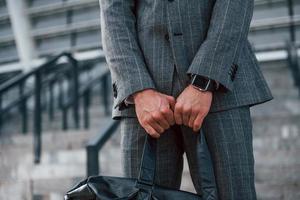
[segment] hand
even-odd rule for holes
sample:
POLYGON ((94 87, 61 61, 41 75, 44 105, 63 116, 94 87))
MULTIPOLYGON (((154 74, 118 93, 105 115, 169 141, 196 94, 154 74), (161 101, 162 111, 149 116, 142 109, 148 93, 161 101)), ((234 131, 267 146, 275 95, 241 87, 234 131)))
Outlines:
POLYGON ((137 116, 139 122, 149 135, 158 139, 162 133, 172 125, 176 124, 175 123, 173 112, 175 104, 175 98, 172 96, 166 95, 157 91, 153 89, 147 89, 140 91, 133 94, 133 98, 135 105, 135 109, 137 116))
POLYGON ((190 84, 183 90, 181 94, 177 97, 175 106, 174 115, 176 123, 177 124, 183 124, 192 128, 195 132, 200 130, 203 121, 210 109, 212 100, 212 92, 208 91, 203 92, 195 88, 190 84))

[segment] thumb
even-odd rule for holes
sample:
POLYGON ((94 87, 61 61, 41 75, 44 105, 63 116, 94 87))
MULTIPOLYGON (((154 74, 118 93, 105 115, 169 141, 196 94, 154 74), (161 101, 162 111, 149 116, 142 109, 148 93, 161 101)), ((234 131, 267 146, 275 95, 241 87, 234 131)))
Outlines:
POLYGON ((172 96, 166 95, 166 97, 169 102, 171 108, 174 112, 176 102, 175 98, 172 96))

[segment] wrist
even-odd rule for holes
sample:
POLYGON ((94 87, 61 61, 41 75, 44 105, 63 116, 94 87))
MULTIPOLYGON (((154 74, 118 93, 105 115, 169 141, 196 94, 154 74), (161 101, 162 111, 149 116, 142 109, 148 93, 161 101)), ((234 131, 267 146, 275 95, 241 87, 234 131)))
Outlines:
POLYGON ((134 93, 132 95, 133 102, 135 103, 136 99, 140 97, 138 96, 140 96, 146 93, 156 91, 152 88, 147 88, 142 90, 141 90, 134 93))
POLYGON ((200 92, 205 93, 211 93, 212 95, 213 91, 205 90, 205 91, 201 89, 198 89, 200 88, 191 84, 189 84, 189 86, 200 92))

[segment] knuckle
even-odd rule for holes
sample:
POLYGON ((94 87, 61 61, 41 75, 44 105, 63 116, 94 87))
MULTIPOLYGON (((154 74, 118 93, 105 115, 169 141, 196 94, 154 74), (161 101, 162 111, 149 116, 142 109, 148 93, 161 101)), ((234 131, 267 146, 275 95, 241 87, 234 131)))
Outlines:
POLYGON ((204 110, 202 109, 200 109, 198 113, 202 118, 205 114, 204 110))
POLYGON ((145 116, 143 120, 143 123, 146 124, 150 122, 150 120, 149 116, 145 116))
POLYGON ((171 100, 175 100, 175 97, 174 96, 170 96, 169 97, 171 100))
POLYGON ((172 96, 171 95, 170 99, 173 103, 174 102, 177 100, 172 96))
POLYGON ((141 125, 145 127, 145 126, 147 123, 146 119, 145 118, 141 120, 140 123, 141 125))
POLYGON ((169 108, 167 107, 163 107, 161 110, 162 113, 164 114, 168 114, 169 110, 169 108))
POLYGON ((200 110, 201 113, 205 115, 208 111, 207 108, 201 107, 200 110))
POLYGON ((181 103, 177 103, 176 105, 175 103, 175 110, 180 111, 182 110, 183 105, 181 103))
POLYGON ((183 111, 184 113, 188 113, 191 112, 191 108, 188 104, 187 106, 183 107, 183 111))
POLYGON ((148 123, 151 124, 152 124, 156 121, 154 117, 153 119, 153 116, 149 116, 148 123))
POLYGON ((158 112, 154 112, 151 114, 153 119, 158 120, 162 119, 161 118, 161 114, 158 112))
POLYGON ((203 111, 203 108, 199 107, 197 108, 195 108, 195 112, 200 113, 204 112, 203 111))
POLYGON ((198 115, 196 114, 200 113, 200 111, 196 109, 192 109, 191 112, 193 115, 198 115))
POLYGON ((151 123, 155 120, 154 119, 151 113, 150 115, 149 113, 148 118, 148 122, 151 123))

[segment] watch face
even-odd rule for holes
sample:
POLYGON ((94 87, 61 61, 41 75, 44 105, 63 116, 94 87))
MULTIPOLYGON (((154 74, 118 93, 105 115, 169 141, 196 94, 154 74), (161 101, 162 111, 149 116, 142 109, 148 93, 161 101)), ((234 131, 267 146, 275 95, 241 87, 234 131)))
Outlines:
POLYGON ((193 80, 192 84, 203 90, 207 90, 207 88, 210 82, 210 80, 208 79, 202 78, 204 77, 195 76, 193 80))

